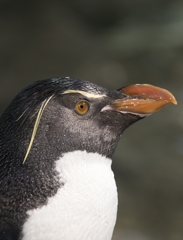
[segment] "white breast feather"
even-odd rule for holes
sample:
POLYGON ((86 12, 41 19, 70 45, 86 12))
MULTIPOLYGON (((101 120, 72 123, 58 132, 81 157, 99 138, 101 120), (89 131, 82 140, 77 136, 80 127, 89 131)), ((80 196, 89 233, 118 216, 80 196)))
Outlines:
POLYGON ((48 201, 48 204, 38 209, 28 211, 29 216, 23 227, 23 240, 103 240, 111 240, 114 227, 115 226, 117 210, 117 191, 113 173, 111 169, 111 160, 96 153, 89 153, 82 151, 76 151, 66 154, 56 162, 56 168, 61 177, 61 181, 65 183, 64 186, 59 189, 55 196, 51 197, 48 201))

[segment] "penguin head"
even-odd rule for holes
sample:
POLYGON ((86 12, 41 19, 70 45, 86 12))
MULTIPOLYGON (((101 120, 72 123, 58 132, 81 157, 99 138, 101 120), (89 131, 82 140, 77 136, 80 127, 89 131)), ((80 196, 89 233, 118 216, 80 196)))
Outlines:
POLYGON ((0 122, 1 126, 0 133, 0 145, 1 149, 12 148, 16 159, 17 164, 31 162, 27 159, 44 159, 50 155, 50 159, 56 159, 66 152, 71 152, 77 150, 81 150, 89 152, 96 152, 107 157, 111 158, 123 131, 133 123, 147 116, 170 102, 177 103, 172 94, 165 90, 160 88, 145 84, 128 86, 115 91, 111 91, 86 81, 68 78, 56 78, 40 81, 30 86, 18 94, 12 102, 1 118, 0 122))

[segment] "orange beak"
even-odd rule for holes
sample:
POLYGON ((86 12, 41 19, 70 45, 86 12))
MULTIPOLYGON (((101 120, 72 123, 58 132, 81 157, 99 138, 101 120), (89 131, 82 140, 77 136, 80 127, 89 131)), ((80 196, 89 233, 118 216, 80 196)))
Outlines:
POLYGON ((170 103, 177 104, 177 102, 175 98, 170 92, 166 90, 152 85, 146 84, 136 84, 124 87, 119 90, 121 93, 126 95, 126 98, 116 100, 112 103, 111 108, 117 111, 129 113, 147 115, 152 113, 160 109, 170 103))

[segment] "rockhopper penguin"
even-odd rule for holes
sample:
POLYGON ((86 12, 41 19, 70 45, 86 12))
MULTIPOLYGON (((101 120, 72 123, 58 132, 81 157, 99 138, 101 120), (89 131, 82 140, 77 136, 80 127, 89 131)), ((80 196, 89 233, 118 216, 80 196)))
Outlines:
POLYGON ((86 81, 75 79, 58 77, 37 82, 24 90, 17 95, 0 119, 0 240, 111 240, 116 220, 117 208, 117 191, 113 173, 111 169, 111 159, 123 131, 133 123, 156 111, 169 103, 176 104, 176 100, 171 93, 166 90, 146 84, 138 84, 125 87, 115 91, 111 91, 86 81))

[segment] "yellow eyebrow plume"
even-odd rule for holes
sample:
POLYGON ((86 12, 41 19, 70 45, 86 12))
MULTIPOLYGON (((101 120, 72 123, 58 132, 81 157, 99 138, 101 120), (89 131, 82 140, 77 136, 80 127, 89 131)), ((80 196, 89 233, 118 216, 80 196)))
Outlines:
POLYGON ((30 152, 33 142, 35 138, 36 133, 40 122, 40 120, 44 110, 48 103, 51 99, 54 96, 49 97, 49 98, 44 100, 42 103, 37 115, 37 116, 34 126, 33 130, 29 144, 28 149, 27 147, 27 151, 26 153, 22 164, 24 164, 30 152))
POLYGON ((68 94, 73 93, 77 94, 78 93, 86 97, 91 98, 102 98, 106 96, 105 94, 96 94, 83 91, 77 90, 67 90, 61 94, 68 94))

